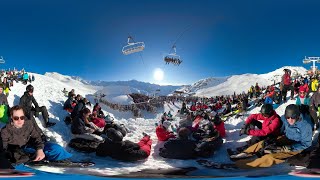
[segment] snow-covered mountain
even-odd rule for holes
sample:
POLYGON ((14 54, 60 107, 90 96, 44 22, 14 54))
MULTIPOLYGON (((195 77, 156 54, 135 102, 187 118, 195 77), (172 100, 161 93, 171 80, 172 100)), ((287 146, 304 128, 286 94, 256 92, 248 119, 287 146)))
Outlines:
POLYGON ((212 77, 210 78, 202 79, 196 82, 191 85, 186 85, 176 90, 191 94, 199 90, 211 87, 216 86, 224 82, 229 78, 227 77, 222 77, 216 78, 212 77))
POLYGON ((132 93, 137 92, 142 94, 151 95, 152 95, 157 92, 158 95, 167 95, 171 93, 175 90, 181 87, 182 86, 177 86, 167 85, 163 86, 161 85, 153 84, 145 82, 141 82, 136 80, 131 80, 129 81, 109 81, 111 82, 103 81, 91 81, 90 84, 96 86, 101 86, 105 87, 110 86, 122 86, 122 87, 126 86, 128 90, 129 93, 132 93))
POLYGON ((280 82, 281 78, 284 73, 283 70, 286 69, 291 69, 293 77, 299 75, 305 75, 307 71, 304 67, 298 67, 286 66, 265 74, 250 74, 234 75, 229 77, 215 78, 209 78, 197 81, 197 82, 189 86, 185 86, 179 89, 180 90, 198 96, 204 96, 208 97, 220 95, 230 95, 236 92, 236 94, 248 91, 251 85, 258 83, 260 87, 271 85, 275 82, 280 82))

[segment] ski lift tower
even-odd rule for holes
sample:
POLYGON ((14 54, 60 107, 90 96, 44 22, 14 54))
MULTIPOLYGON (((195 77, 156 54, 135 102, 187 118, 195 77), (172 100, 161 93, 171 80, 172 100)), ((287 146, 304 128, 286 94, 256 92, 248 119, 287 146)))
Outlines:
POLYGON ((320 57, 307 57, 305 56, 304 60, 303 58, 303 63, 306 64, 310 63, 311 61, 313 64, 313 66, 311 66, 313 73, 314 75, 317 69, 317 66, 315 65, 316 61, 318 63, 320 63, 320 57))

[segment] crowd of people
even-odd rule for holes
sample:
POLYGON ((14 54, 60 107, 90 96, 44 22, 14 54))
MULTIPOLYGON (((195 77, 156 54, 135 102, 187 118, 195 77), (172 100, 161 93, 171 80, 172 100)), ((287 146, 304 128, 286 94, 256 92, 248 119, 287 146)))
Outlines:
MULTIPOLYGON (((295 159, 303 152, 318 152, 319 145, 308 151, 312 146, 312 137, 315 130, 319 128, 320 87, 316 82, 317 77, 306 78, 302 77, 291 77, 290 70, 285 69, 281 82, 265 87, 259 87, 258 83, 251 87, 247 93, 235 94, 228 96, 218 96, 209 98, 189 97, 160 97, 146 100, 151 104, 155 101, 160 105, 166 102, 182 101, 182 106, 176 115, 181 119, 175 124, 171 111, 163 114, 156 125, 155 131, 158 141, 165 141, 158 155, 164 158, 179 159, 194 159, 200 157, 211 157, 219 147, 223 146, 223 138, 227 135, 222 118, 233 112, 240 113, 247 111, 249 107, 260 107, 260 113, 252 114, 247 117, 239 132, 239 136, 248 135, 252 136, 243 146, 228 150, 231 159, 235 161, 235 167, 242 168, 269 167, 275 164, 283 163, 288 159, 295 159), (291 91, 290 100, 296 100, 296 103, 286 106, 284 115, 279 115, 275 110, 280 104, 287 102, 287 91, 291 91)), ((134 161, 146 159, 150 156, 152 141, 149 134, 143 133, 139 142, 123 140, 129 131, 124 125, 115 123, 110 115, 104 113, 99 103, 113 105, 101 100, 92 107, 88 99, 76 94, 74 89, 67 92, 65 88, 62 92, 68 97, 63 107, 69 114, 65 121, 69 126, 73 138, 68 145, 79 150, 90 149, 98 156, 106 156, 123 161, 134 161)), ((21 98, 19 105, 14 105, 12 108, 8 107, 7 96, 3 93, 5 85, 0 87, 0 102, 7 107, 7 124, 1 131, 0 156, 1 161, 0 168, 13 168, 12 164, 27 163, 31 161, 41 161, 45 159, 49 161, 68 161, 72 155, 59 145, 48 141, 46 137, 35 121, 35 117, 42 115, 44 127, 48 128, 56 124, 50 121, 47 108, 39 105, 33 95, 36 91, 30 83, 21 98)), ((138 102, 125 108, 132 110, 142 103, 138 102)), ((310 161, 317 156, 311 156, 306 161, 310 161)))

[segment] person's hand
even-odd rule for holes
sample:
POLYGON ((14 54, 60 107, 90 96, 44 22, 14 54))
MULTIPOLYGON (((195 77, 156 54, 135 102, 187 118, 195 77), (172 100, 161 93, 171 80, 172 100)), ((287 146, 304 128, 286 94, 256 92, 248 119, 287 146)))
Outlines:
POLYGON ((45 158, 45 155, 42 149, 38 149, 36 152, 36 156, 34 160, 32 161, 40 161, 45 158))

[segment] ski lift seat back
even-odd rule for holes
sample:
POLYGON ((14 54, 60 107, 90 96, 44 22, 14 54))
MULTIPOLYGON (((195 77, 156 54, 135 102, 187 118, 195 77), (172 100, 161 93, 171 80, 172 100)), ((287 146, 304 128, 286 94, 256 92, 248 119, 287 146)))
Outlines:
POLYGON ((128 37, 128 44, 122 48, 122 52, 124 55, 128 55, 134 53, 139 52, 144 50, 145 46, 144 42, 130 42, 131 39, 133 41, 132 37, 128 37))

